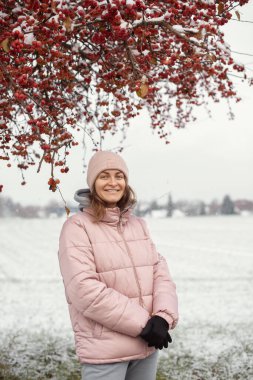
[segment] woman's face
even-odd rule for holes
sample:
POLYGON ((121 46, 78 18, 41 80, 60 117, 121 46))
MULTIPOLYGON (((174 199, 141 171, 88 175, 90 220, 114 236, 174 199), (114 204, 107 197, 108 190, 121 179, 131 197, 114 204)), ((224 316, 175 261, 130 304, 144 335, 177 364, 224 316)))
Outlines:
POLYGON ((124 174, 118 170, 111 169, 103 171, 99 174, 95 182, 95 188, 96 192, 100 199, 107 203, 107 207, 115 207, 117 203, 122 197, 124 193, 126 185, 124 174))

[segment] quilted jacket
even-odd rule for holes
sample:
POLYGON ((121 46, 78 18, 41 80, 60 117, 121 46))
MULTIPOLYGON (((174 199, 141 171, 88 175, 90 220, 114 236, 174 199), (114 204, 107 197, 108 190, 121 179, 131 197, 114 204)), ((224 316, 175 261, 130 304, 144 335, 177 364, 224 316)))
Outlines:
POLYGON ((156 250, 151 240, 144 220, 131 214, 130 209, 123 214, 118 207, 106 209, 105 217, 98 223, 94 221, 93 213, 90 208, 86 208, 67 219, 62 228, 59 244, 59 262, 65 288, 65 293, 69 308, 70 317, 75 337, 76 351, 81 363, 107 363, 144 358, 150 355, 156 349, 148 347, 146 342, 139 336, 151 315, 158 315, 166 319, 171 329, 176 326, 178 319, 178 311, 176 289, 171 277, 165 259, 156 250))

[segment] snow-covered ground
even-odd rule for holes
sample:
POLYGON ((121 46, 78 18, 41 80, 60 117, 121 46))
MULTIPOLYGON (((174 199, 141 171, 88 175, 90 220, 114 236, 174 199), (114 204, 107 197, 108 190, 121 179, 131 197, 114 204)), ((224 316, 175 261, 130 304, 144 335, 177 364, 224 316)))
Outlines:
MULTIPOLYGON (((174 347, 178 350, 182 347, 194 353, 194 355, 217 357, 225 350, 230 350, 241 342, 249 339, 252 333, 253 311, 253 217, 209 217, 158 219, 147 219, 150 231, 158 250, 166 257, 178 290, 180 311, 180 323, 173 333, 174 347)), ((59 336, 72 336, 72 334, 57 257, 58 237, 64 219, 38 219, 30 220, 15 218, 0 219, 0 336, 12 333, 35 332, 59 336)))

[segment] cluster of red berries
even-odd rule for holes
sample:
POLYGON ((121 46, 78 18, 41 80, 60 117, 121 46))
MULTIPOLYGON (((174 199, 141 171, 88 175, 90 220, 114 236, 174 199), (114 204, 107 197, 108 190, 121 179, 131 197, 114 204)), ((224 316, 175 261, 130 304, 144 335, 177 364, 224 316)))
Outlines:
POLYGON ((61 173, 67 173, 69 170, 69 168, 67 167, 63 168, 60 169, 61 173))
MULTIPOLYGON (((60 166, 60 173, 67 173, 69 169, 66 165, 67 149, 78 144, 69 130, 81 120, 87 127, 93 138, 94 124, 105 133, 120 133, 123 124, 118 122, 119 117, 125 126, 131 117, 135 116, 145 103, 149 107, 153 128, 162 130, 160 136, 167 144, 166 121, 170 120, 176 127, 183 126, 189 119, 188 109, 194 104, 200 104, 202 100, 199 88, 206 89, 206 94, 216 100, 220 97, 235 97, 232 83, 227 77, 228 68, 232 67, 236 72, 244 72, 244 67, 234 63, 229 54, 222 49, 224 38, 218 27, 227 22, 231 17, 229 10, 238 5, 237 1, 229 0, 208 1, 198 0, 189 2, 176 0, 164 2, 157 0, 150 2, 139 0, 128 1, 124 0, 102 1, 91 0, 75 1, 45 0, 41 2, 37 0, 25 1, 22 7, 16 7, 16 2, 12 0, 3 5, 2 16, 0 22, 4 32, 0 40, 1 63, 4 69, 0 79, 0 116, 5 122, 0 124, 1 136, 0 149, 5 152, 0 158, 7 161, 6 151, 13 155, 22 157, 23 169, 28 167, 30 155, 38 161, 41 156, 35 151, 39 145, 43 153, 43 160, 53 166, 60 166), (24 124, 15 126, 17 115, 22 117, 24 124), (148 85, 140 87, 144 74, 148 80, 148 85), (170 104, 175 105, 176 113, 172 116, 170 104), (52 162, 56 152, 60 155, 57 161, 52 162), (58 152, 63 147, 63 158, 58 152)), ((50 182, 51 190, 55 191, 57 184, 52 175, 50 182)), ((246 4, 248 0, 239 0, 240 5, 246 4)))
POLYGON ((54 192, 57 190, 57 186, 60 182, 60 180, 59 179, 55 179, 52 177, 51 177, 48 182, 49 187, 49 191, 50 190, 54 192))

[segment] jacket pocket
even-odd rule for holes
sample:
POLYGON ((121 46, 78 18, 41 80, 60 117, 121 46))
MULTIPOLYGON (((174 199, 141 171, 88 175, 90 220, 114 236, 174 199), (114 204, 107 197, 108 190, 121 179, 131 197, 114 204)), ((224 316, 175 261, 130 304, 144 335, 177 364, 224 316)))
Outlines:
POLYGON ((95 327, 95 322, 92 320, 86 317, 85 317, 80 313, 78 313, 77 320, 78 327, 80 332, 84 333, 87 336, 91 337, 93 336, 93 332, 95 327))
POLYGON ((101 335, 103 330, 103 326, 100 324, 95 322, 93 330, 93 336, 96 337, 100 337, 101 335))

